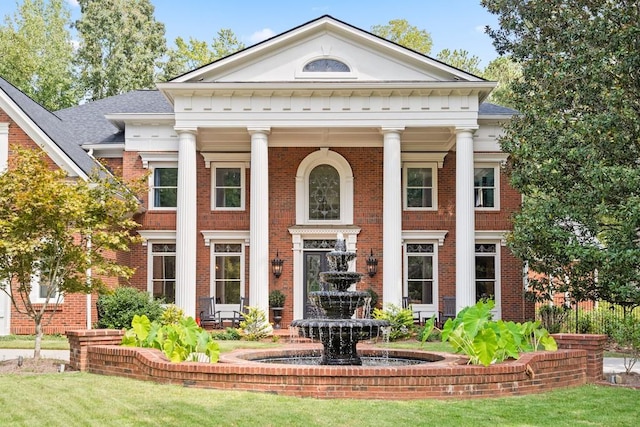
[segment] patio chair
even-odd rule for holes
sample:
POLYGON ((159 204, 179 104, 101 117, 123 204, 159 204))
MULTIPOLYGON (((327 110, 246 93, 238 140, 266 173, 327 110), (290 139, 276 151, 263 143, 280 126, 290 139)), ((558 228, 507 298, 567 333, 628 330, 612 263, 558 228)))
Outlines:
POLYGON ((232 327, 237 328, 238 328, 240 323, 244 320, 244 316, 247 312, 247 300, 244 296, 240 298, 239 310, 233 312, 233 316, 231 320, 232 322, 232 327))
POLYGON ((456 317, 456 296, 444 296, 443 299, 443 309, 440 313, 439 319, 439 323, 438 327, 441 329, 444 325, 444 324, 448 319, 452 319, 456 317))
POLYGON ((416 324, 421 324, 422 322, 421 315, 422 311, 414 311, 409 297, 403 297, 402 300, 402 308, 404 309, 408 309, 412 310, 413 318, 413 323, 416 324))
POLYGON ((219 312, 216 312, 215 305, 215 298, 211 297, 202 297, 198 299, 198 309, 200 322, 200 326, 206 329, 207 327, 218 328, 222 327, 222 322, 221 317, 219 312))

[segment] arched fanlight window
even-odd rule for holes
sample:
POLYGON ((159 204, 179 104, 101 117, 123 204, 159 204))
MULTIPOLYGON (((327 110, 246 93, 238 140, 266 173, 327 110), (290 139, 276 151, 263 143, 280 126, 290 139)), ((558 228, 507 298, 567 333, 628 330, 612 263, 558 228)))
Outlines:
POLYGON ((337 170, 331 165, 323 164, 314 168, 309 175, 308 187, 309 200, 309 220, 331 221, 340 220, 340 176, 337 170))
POLYGON ((303 68, 303 72, 345 72, 347 73, 351 71, 348 65, 340 61, 333 59, 317 59, 306 64, 303 68))

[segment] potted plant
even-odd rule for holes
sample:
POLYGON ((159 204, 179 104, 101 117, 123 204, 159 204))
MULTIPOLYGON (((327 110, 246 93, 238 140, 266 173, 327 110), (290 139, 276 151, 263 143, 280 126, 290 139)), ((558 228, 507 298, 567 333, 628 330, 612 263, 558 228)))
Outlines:
POLYGON ((280 290, 272 290, 269 295, 269 305, 272 309, 274 324, 274 329, 281 329, 280 323, 282 318, 282 313, 286 297, 280 290))

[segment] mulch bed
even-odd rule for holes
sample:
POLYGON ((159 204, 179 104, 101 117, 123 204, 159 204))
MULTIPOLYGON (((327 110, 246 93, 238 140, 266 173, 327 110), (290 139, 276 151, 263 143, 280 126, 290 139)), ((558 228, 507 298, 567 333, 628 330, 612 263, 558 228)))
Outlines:
POLYGON ((47 373, 73 372, 64 360, 42 358, 38 360, 31 358, 24 358, 20 359, 11 359, 0 362, 0 375, 5 374, 49 374, 47 373), (65 366, 63 371, 60 366, 65 366))

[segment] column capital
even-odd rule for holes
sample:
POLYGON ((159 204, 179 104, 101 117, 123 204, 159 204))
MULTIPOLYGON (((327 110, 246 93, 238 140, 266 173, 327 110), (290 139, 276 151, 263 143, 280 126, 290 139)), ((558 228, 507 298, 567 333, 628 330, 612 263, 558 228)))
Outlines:
POLYGON ((247 130, 250 135, 258 134, 262 134, 269 135, 272 128, 268 127, 247 127, 247 130))
POLYGON ((381 127, 379 130, 380 133, 384 135, 387 134, 392 133, 396 133, 401 134, 405 129, 405 127, 381 127))
POLYGON ((177 134, 190 134, 197 135, 199 129, 195 128, 175 127, 174 126, 174 130, 175 130, 177 134))
POLYGON ((477 131, 479 127, 477 126, 456 126, 455 131, 456 134, 467 132, 471 133, 472 135, 477 131))

